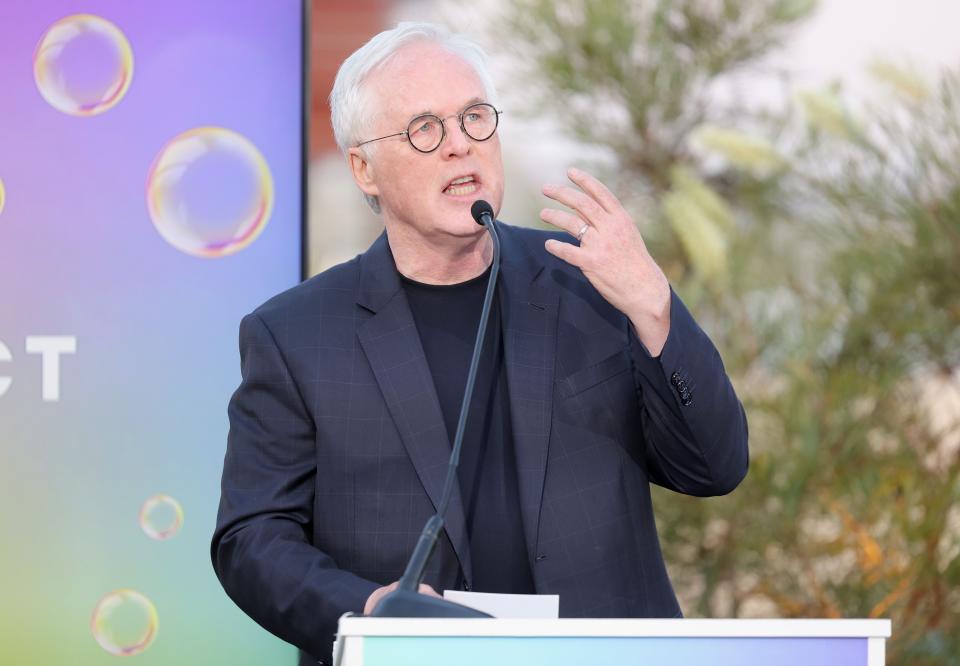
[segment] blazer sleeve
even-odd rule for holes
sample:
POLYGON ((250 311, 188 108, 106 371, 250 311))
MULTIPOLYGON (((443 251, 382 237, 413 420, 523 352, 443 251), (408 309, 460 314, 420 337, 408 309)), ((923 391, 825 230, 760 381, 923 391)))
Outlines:
POLYGON ((728 377, 718 352, 671 287, 670 332, 659 357, 652 357, 628 322, 635 385, 639 394, 648 474, 653 482, 681 493, 700 496, 722 495, 731 492, 745 477, 748 467, 748 429, 745 413, 728 377))
POLYGON ((310 543, 316 469, 314 425, 274 337, 263 320, 255 312, 244 318, 240 325, 241 383, 228 404, 230 426, 222 477, 220 506, 211 546, 212 565, 227 594, 246 613, 270 632, 316 656, 329 655, 339 616, 348 611, 362 612, 364 602, 379 585, 338 568, 333 559, 310 543))

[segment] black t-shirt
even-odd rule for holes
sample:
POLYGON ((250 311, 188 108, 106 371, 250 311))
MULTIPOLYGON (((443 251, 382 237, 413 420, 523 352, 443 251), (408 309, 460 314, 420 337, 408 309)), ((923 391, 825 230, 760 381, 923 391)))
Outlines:
MULTIPOLYGON (((495 295, 478 368, 477 378, 467 419, 458 471, 458 476, 470 545, 474 591, 533 594, 534 590, 520 514, 516 467, 507 382, 503 359, 502 331, 499 302, 495 295)), ((449 285, 428 285, 401 277, 433 379, 451 444, 454 439, 490 268, 484 274, 465 282, 449 285)))

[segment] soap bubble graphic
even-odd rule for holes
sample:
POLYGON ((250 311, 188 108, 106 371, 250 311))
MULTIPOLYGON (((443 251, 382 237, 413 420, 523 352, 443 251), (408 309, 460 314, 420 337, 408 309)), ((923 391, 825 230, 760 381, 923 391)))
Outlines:
POLYGON ((6 195, 5 190, 4 184, 2 179, 0 179, 0 214, 2 214, 4 208, 6 195))
POLYGON ((67 114, 84 117, 104 113, 121 101, 129 88, 133 74, 133 54, 127 38, 114 24, 98 16, 87 14, 75 14, 55 22, 44 34, 34 52, 34 78, 40 94, 54 108, 67 114))
POLYGON ((148 648, 156 637, 158 629, 158 615, 152 602, 141 593, 131 589, 121 589, 110 592, 101 598, 94 609, 91 620, 91 629, 94 637, 101 647, 111 654, 119 656, 130 656, 141 653, 148 648))
POLYGON ((139 523, 143 531, 150 537, 157 540, 166 540, 176 535, 180 530, 184 521, 183 509, 178 501, 166 494, 157 494, 147 499, 142 506, 139 513, 139 523))
POLYGON ((251 141, 237 132, 222 127, 206 126, 192 129, 177 136, 163 147, 151 166, 147 180, 147 199, 150 216, 159 234, 174 247, 190 255, 208 258, 224 257, 245 248, 262 232, 271 215, 274 199, 274 186, 268 165, 260 152, 251 141))

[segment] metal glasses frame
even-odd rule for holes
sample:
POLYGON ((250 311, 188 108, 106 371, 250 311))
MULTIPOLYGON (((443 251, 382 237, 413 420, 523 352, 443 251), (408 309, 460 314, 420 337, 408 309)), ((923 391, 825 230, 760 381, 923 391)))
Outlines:
POLYGON ((499 124, 499 115, 504 112, 495 108, 492 104, 485 102, 469 104, 461 112, 442 118, 434 114, 425 114, 415 117, 408 125, 406 130, 376 138, 363 141, 357 144, 356 148, 372 142, 399 136, 405 136, 409 144, 420 153, 429 154, 438 149, 442 144, 446 134, 445 120, 456 117, 460 128, 464 135, 473 140, 480 142, 488 140, 495 134, 499 124), (482 138, 475 137, 468 132, 463 121, 463 116, 476 107, 489 107, 494 115, 494 124, 490 134, 482 138), (422 149, 416 146, 410 138, 412 126, 426 119, 433 119, 439 121, 441 129, 440 137, 435 146, 427 150, 422 149))

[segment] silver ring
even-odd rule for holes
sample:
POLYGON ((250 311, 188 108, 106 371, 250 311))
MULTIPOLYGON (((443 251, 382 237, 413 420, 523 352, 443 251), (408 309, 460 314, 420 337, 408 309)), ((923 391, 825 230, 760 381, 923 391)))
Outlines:
POLYGON ((589 224, 584 224, 582 228, 579 231, 576 236, 578 242, 582 240, 582 238, 585 233, 589 228, 589 224))

